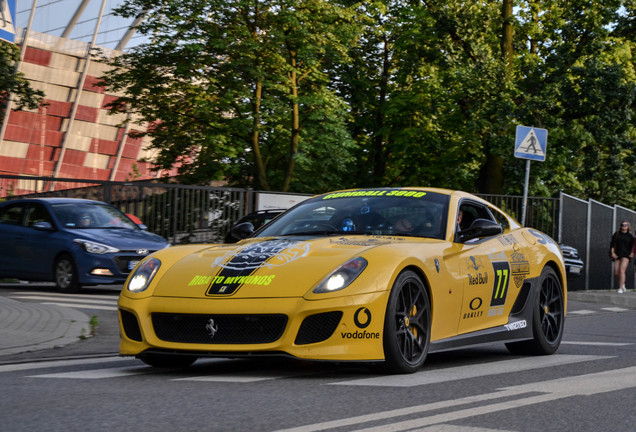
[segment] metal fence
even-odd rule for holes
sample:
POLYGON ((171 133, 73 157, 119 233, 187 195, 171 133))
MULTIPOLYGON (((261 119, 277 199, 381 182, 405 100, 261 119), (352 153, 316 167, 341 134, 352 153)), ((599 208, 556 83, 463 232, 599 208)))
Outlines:
MULTIPOLYGON (((162 236, 174 244, 215 242, 222 242, 229 230, 236 221, 254 209, 259 193, 249 189, 202 186, 190 186, 153 181, 133 182, 118 182, 39 177, 0 175, 0 199, 34 196, 54 196, 84 198, 108 202, 125 212, 139 217, 149 230, 162 236)), ((592 200, 585 201, 561 192, 559 198, 528 197, 526 225, 546 233, 559 242, 576 247, 585 264, 584 273, 581 278, 570 280, 569 287, 574 290, 595 289, 609 289, 613 287, 613 276, 612 263, 608 256, 609 241, 619 222, 626 219, 636 228, 636 212, 620 206, 611 206, 592 200)), ((523 196, 478 195, 504 210, 516 219, 521 220, 523 196)), ((634 268, 627 275, 627 286, 635 286, 634 268)))
POLYGON ((55 179, 44 177, 27 177, 0 175, 0 198, 6 199, 32 197, 67 197, 91 199, 110 203, 124 212, 132 214, 140 218, 150 231, 160 235, 174 244, 213 242, 222 242, 234 222, 251 211, 254 205, 254 195, 251 189, 192 186, 157 182, 119 182, 66 179, 55 179))

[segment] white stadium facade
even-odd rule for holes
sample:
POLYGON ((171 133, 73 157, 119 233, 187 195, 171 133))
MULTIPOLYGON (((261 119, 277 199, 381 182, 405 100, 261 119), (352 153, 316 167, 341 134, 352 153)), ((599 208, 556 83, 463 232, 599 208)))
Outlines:
POLYGON ((147 180, 175 173, 153 170, 151 161, 153 155, 147 149, 148 139, 131 138, 131 131, 144 129, 138 125, 125 123, 123 115, 108 115, 106 107, 117 95, 109 94, 96 84, 106 66, 91 56, 92 49, 97 47, 110 56, 115 56, 141 41, 135 34, 133 21, 114 16, 112 9, 120 4, 122 0, 0 0, 0 38, 21 47, 21 59, 17 68, 29 81, 32 87, 44 91, 46 104, 37 110, 9 111, 0 130, 0 174, 113 181, 147 180))

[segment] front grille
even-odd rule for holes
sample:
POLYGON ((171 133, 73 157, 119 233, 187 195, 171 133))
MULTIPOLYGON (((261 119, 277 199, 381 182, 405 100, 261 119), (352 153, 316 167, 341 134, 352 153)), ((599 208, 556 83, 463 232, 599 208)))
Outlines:
POLYGON ((155 313, 151 315, 155 333, 159 339, 170 342, 212 344, 261 344, 274 342, 281 337, 287 323, 287 316, 279 314, 230 315, 222 314, 215 315, 201 314, 187 314, 155 313))
MULTIPOLYGON (((132 269, 129 269, 129 264, 131 261, 136 262, 140 261, 148 255, 138 255, 133 252, 125 252, 129 254, 126 255, 117 256, 113 259, 119 271, 123 274, 129 274, 132 269)), ((154 252, 153 250, 148 253, 154 252)))
POLYGON ((306 317, 303 321, 299 329, 295 342, 296 345, 301 345, 321 342, 329 338, 336 329, 343 314, 341 311, 334 311, 332 312, 320 313, 306 317))
POLYGON ((124 329, 125 336, 132 340, 142 342, 142 337, 140 327, 135 315, 127 311, 121 309, 119 310, 123 329, 124 329))

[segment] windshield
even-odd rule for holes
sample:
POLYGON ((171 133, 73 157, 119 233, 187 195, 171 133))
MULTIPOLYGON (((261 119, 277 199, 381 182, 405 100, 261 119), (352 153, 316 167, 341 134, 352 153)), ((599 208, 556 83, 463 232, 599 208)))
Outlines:
POLYGON ((306 235, 337 235, 348 234, 413 236, 444 239, 447 220, 449 196, 437 193, 418 190, 392 189, 376 189, 331 193, 307 200, 286 212, 257 234, 258 237, 271 236, 306 235))
POLYGON ((117 209, 111 206, 96 202, 82 202, 78 203, 53 204, 53 211, 62 225, 67 228, 86 229, 140 229, 130 219, 117 209))

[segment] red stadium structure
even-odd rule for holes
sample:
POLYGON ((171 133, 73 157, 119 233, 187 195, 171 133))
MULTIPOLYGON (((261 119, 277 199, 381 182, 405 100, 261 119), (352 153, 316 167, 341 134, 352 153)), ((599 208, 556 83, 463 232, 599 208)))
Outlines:
POLYGON ((147 180, 162 176, 173 176, 176 172, 152 171, 153 152, 147 149, 148 139, 131 138, 131 132, 145 130, 136 125, 125 125, 125 114, 108 115, 106 105, 117 97, 95 84, 107 66, 91 55, 92 48, 99 48, 108 56, 118 56, 134 38, 134 22, 127 22, 106 10, 106 0, 61 0, 38 5, 36 0, 16 4, 16 0, 0 0, 0 38, 19 45, 22 57, 17 69, 29 80, 31 86, 44 92, 46 105, 37 110, 9 111, 0 131, 0 174, 5 174, 118 181, 147 180))

